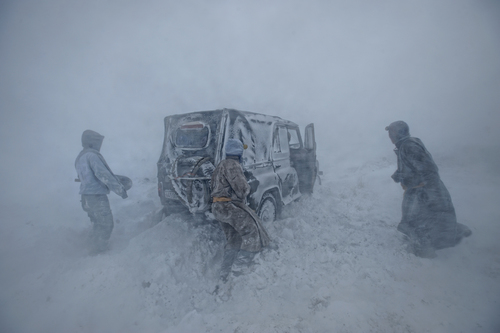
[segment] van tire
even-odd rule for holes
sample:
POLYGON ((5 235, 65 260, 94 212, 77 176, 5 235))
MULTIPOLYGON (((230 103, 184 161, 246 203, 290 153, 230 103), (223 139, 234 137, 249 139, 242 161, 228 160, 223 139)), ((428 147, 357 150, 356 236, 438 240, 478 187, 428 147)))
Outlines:
POLYGON ((258 215, 264 223, 273 222, 275 221, 278 215, 278 209, 275 197, 272 193, 268 192, 263 195, 259 209, 258 215))

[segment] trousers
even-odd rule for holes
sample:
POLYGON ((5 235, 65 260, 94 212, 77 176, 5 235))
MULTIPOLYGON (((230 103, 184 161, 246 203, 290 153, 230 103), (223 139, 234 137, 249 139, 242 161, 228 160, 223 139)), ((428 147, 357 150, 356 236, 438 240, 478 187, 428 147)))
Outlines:
POLYGON ((83 210, 88 214, 92 224, 92 232, 90 236, 91 243, 95 247, 97 251, 103 251, 107 248, 107 243, 111 235, 114 225, 112 213, 107 195, 104 194, 100 195, 81 195, 81 201, 83 210))
POLYGON ((229 202, 218 202, 212 204, 212 212, 215 218, 219 221, 227 240, 226 249, 243 250, 251 252, 259 252, 262 248, 259 231, 256 224, 251 216, 245 211, 229 202))

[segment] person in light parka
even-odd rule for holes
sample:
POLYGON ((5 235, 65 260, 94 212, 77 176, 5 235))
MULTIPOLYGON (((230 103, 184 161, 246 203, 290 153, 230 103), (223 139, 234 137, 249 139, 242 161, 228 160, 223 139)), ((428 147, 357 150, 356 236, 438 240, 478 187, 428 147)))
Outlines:
POLYGON ((100 153, 100 150, 104 137, 95 131, 87 130, 82 133, 82 144, 83 150, 80 152, 75 161, 75 166, 78 176, 77 181, 81 182, 79 194, 81 195, 81 201, 83 210, 88 214, 92 224, 92 231, 90 237, 90 254, 95 255, 104 252, 108 250, 108 241, 111 235, 114 225, 112 213, 107 195, 111 190, 124 199, 128 197, 126 190, 132 185, 130 183, 128 188, 121 182, 119 177, 113 173, 103 157, 100 153))

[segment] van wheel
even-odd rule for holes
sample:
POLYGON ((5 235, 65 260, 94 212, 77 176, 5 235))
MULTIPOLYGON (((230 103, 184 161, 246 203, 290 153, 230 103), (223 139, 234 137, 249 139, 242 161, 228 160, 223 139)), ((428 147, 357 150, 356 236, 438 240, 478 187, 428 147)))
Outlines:
POLYGON ((272 222, 276 220, 277 212, 277 206, 276 201, 274 197, 271 193, 266 193, 263 197, 261 203, 258 214, 261 219, 264 223, 272 222))

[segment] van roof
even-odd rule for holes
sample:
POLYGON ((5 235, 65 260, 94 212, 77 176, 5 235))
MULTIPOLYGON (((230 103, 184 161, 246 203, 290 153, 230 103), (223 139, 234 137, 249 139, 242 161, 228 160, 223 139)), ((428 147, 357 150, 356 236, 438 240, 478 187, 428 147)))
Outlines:
POLYGON ((258 118, 262 121, 265 121, 274 123, 278 122, 286 124, 290 126, 298 126, 297 124, 291 121, 284 119, 280 117, 255 112, 247 111, 243 111, 234 109, 222 108, 224 109, 209 110, 189 112, 180 114, 176 114, 164 117, 166 119, 171 117, 175 118, 192 114, 204 114, 220 112, 226 111, 230 114, 239 114, 245 116, 245 118, 258 118))

